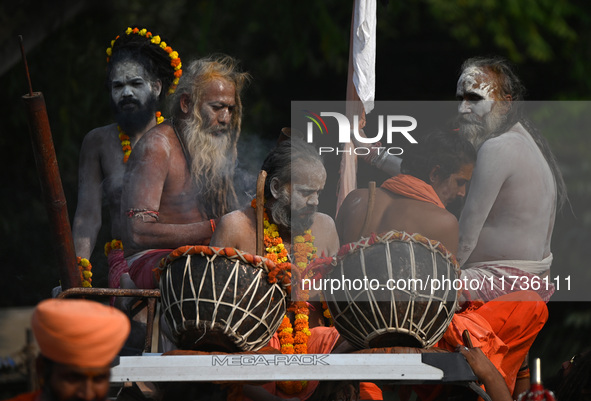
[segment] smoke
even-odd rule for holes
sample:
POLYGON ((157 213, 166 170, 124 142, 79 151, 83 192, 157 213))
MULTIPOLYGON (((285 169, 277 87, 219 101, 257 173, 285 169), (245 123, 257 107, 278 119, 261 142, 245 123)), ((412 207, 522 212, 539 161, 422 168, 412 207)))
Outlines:
POLYGON ((237 165, 234 174, 234 184, 239 204, 242 207, 247 205, 256 195, 256 184, 257 178, 264 160, 268 153, 275 145, 275 141, 268 139, 261 138, 254 133, 242 131, 242 132, 237 144, 237 153, 238 151, 237 165))

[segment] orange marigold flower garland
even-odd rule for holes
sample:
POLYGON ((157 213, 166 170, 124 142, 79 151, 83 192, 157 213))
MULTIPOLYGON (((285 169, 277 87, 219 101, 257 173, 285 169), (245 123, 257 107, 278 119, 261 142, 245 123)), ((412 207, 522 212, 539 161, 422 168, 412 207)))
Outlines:
POLYGON ((105 256, 108 256, 111 251, 116 249, 120 249, 123 250, 122 240, 112 239, 114 240, 109 241, 105 243, 104 250, 105 256))
POLYGON ((92 266, 88 259, 79 257, 77 257, 77 262, 80 273, 81 282, 83 287, 88 288, 92 287, 92 271, 91 273, 92 266))
MULTIPOLYGON (((282 354, 307 354, 307 342, 311 333, 309 329, 309 310, 307 302, 308 296, 308 291, 301 291, 299 295, 300 301, 292 303, 288 310, 294 312, 294 321, 293 326, 290 319, 286 314, 283 319, 278 329, 278 335, 282 354)), ((268 216, 265 209, 264 216, 264 241, 266 253, 265 257, 280 265, 291 265, 288 261, 288 253, 280 236, 276 225, 269 222, 268 216)), ((294 259, 295 265, 300 273, 305 270, 309 262, 316 257, 316 248, 313 244, 314 238, 311 234, 311 230, 306 230, 303 235, 299 235, 294 238, 294 259)), ((300 392, 307 386, 308 381, 278 381, 277 385, 284 393, 293 394, 300 392)), ((251 206, 256 209, 256 200, 252 199, 251 206)))

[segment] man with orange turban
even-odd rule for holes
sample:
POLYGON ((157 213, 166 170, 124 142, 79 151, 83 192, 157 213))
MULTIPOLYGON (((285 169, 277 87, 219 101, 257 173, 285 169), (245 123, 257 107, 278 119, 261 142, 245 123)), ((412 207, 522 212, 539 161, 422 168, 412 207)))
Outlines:
POLYGON ((92 301, 82 300, 50 299, 40 302, 32 315, 32 328, 41 351, 36 364, 41 389, 35 392, 20 395, 7 401, 27 401, 106 400, 109 388, 110 372, 110 365, 121 349, 130 331, 129 319, 119 310, 92 301))

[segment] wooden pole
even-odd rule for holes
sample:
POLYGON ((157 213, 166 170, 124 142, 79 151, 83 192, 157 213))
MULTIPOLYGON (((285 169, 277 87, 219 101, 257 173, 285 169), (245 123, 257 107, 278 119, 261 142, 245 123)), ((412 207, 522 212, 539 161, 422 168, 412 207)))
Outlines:
POLYGON ((54 242, 54 248, 57 252, 62 289, 66 290, 73 287, 81 287, 81 279, 77 264, 65 198, 54 147, 44 98, 42 92, 33 92, 24 50, 22 43, 22 37, 19 37, 23 59, 25 64, 27 79, 29 86, 29 94, 22 96, 27 117, 37 169, 39 173, 44 200, 50 223, 51 237, 54 242))
POLYGON ((264 216, 264 190, 267 173, 265 170, 261 170, 258 176, 257 182, 256 195, 256 254, 262 256, 264 255, 264 216))

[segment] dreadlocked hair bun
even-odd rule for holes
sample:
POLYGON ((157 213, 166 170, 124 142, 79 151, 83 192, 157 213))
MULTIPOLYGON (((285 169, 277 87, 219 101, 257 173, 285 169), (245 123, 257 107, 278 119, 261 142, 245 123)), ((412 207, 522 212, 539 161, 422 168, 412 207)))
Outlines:
POLYGON ((107 56, 107 77, 109 77, 114 63, 125 60, 130 59, 142 64, 148 73, 155 79, 159 79, 162 83, 161 99, 167 94, 171 94, 175 91, 182 73, 182 67, 181 60, 177 52, 159 35, 155 35, 146 29, 134 28, 128 27, 123 34, 119 35, 110 42, 111 46, 106 50, 107 56))

